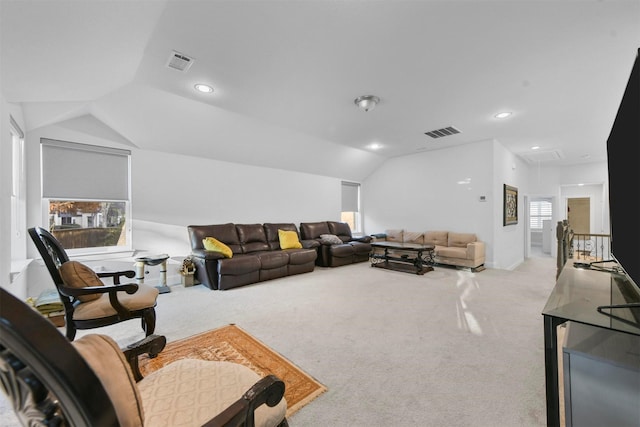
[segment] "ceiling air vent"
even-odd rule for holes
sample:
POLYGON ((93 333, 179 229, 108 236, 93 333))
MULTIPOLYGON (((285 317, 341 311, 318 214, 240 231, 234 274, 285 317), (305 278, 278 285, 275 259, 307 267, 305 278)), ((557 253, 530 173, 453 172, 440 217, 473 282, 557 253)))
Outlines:
POLYGON ((187 56, 176 51, 173 51, 169 58, 167 62, 167 67, 175 69, 184 72, 188 70, 194 61, 194 59, 187 56))
POLYGON ((457 134, 461 133, 461 131, 452 126, 451 126, 443 128, 434 130, 427 132, 425 132, 425 134, 435 139, 443 137, 457 134))
POLYGON ((528 152, 521 155, 524 159, 530 163, 544 162, 562 159, 564 154, 559 150, 551 150, 547 151, 538 151, 528 152))

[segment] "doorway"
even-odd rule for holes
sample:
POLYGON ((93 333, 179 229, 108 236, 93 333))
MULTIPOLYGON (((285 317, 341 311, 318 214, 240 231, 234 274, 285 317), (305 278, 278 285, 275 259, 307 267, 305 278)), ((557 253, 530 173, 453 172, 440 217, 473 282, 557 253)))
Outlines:
POLYGON ((529 204, 529 237, 530 249, 529 254, 532 256, 552 256, 552 244, 555 231, 552 221, 553 217, 553 197, 531 197, 529 204))
POLYGON ((570 226, 576 234, 590 234, 590 197, 580 197, 578 198, 567 198, 567 218, 570 226))

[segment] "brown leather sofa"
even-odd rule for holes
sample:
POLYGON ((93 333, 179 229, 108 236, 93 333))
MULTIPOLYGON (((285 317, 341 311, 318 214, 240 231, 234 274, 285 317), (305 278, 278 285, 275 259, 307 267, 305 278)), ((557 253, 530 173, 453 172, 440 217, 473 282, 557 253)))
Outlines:
POLYGON ((315 247, 320 245, 316 242, 303 242, 303 248, 282 250, 280 246, 278 230, 295 231, 299 235, 296 225, 291 223, 239 224, 228 223, 213 225, 192 225, 188 227, 193 259, 196 265, 196 279, 211 289, 224 290, 249 284, 313 271, 317 254, 315 247), (220 253, 204 250, 203 240, 207 237, 213 237, 231 248, 233 255, 230 259, 220 253))
POLYGON ((342 222, 328 221, 310 222, 300 224, 300 232, 303 242, 310 246, 310 242, 318 242, 318 256, 315 263, 319 266, 328 267, 335 267, 360 262, 368 261, 371 250, 371 243, 372 238, 368 236, 358 238, 354 238, 348 224, 342 222), (332 235, 336 236, 340 239, 341 243, 330 243, 325 235, 332 235))

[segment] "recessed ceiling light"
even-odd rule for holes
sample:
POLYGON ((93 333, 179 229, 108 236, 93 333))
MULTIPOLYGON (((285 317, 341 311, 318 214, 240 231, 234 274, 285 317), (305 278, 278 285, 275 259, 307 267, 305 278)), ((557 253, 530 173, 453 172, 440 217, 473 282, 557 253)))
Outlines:
POLYGON ((378 143, 373 143, 369 145, 368 144, 368 148, 373 150, 377 150, 382 148, 382 145, 378 143))
POLYGON ((531 148, 532 150, 536 150, 540 149, 540 146, 532 146, 531 148))
POLYGON ((197 84, 193 87, 198 91, 204 93, 211 93, 213 92, 213 88, 211 86, 204 84, 197 84))
POLYGON ((506 118, 512 115, 512 112, 499 112, 501 113, 497 113, 494 117, 500 119, 506 118))

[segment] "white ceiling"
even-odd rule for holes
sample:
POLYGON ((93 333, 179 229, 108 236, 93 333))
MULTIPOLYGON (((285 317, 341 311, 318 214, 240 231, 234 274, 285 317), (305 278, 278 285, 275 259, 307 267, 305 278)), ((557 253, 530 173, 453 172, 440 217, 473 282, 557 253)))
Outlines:
POLYGON ((103 124, 123 143, 138 147, 361 180, 386 158, 493 139, 530 162, 553 165, 567 165, 605 160, 607 138, 640 44, 640 1, 451 1, 270 1, 99 1, 14 1, 0 0, 1 91, 8 102, 22 103, 27 131, 56 123, 87 133, 103 124), (196 59, 187 73, 165 67, 173 49, 196 59), (369 93, 382 99, 376 110, 365 113, 352 104, 355 97, 369 93), (427 131, 453 125, 462 133, 435 140, 423 134, 427 131), (208 96, 194 92, 194 83, 210 83, 216 91, 208 96), (499 120, 492 117, 500 111, 513 111, 511 118, 499 120), (367 146, 375 141, 384 147, 374 153, 367 146))

